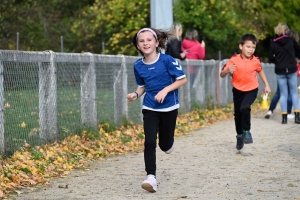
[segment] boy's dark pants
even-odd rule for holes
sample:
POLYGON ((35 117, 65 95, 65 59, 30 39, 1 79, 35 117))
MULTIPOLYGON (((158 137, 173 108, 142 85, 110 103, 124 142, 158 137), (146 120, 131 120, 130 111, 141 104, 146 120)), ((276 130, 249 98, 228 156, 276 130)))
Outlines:
POLYGON ((238 90, 235 88, 232 89, 233 95, 235 123, 236 130, 237 134, 242 134, 244 129, 245 130, 250 130, 251 126, 251 106, 252 104, 255 100, 257 96, 258 92, 258 88, 250 91, 246 91, 246 92, 238 90))
POLYGON ((159 139, 159 146, 162 151, 168 151, 172 147, 174 140, 174 133, 176 125, 176 121, 178 113, 177 109, 167 112, 159 112, 148 110, 143 109, 142 111, 143 115, 144 127, 145 140, 144 145, 144 154, 145 168, 147 175, 151 174, 156 176, 156 148, 157 132, 159 139))

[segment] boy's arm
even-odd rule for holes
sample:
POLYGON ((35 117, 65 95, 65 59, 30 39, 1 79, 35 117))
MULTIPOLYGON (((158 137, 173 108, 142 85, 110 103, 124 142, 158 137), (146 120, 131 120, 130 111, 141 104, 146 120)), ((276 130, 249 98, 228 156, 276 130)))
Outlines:
POLYGON ((231 74, 235 71, 236 67, 235 63, 230 59, 223 67, 220 73, 220 77, 223 78, 226 76, 230 73, 231 74))
POLYGON ((228 74, 230 73, 231 74, 235 71, 236 67, 236 65, 234 64, 232 64, 226 69, 223 68, 220 74, 221 78, 223 78, 228 74))
POLYGON ((223 70, 223 68, 220 74, 220 77, 223 78, 226 76, 228 76, 226 75, 230 73, 230 71, 228 67, 226 70, 223 70))
POLYGON ((264 83, 265 84, 265 88, 264 92, 266 93, 270 93, 271 91, 270 86, 269 88, 269 84, 266 77, 264 72, 263 69, 259 72, 258 73, 261 79, 264 83))

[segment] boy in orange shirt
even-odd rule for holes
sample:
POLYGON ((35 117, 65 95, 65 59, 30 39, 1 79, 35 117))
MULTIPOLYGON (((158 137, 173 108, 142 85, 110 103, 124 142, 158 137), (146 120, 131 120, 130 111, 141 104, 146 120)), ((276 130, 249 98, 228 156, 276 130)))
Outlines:
POLYGON ((256 37, 252 34, 246 34, 241 37, 239 47, 242 53, 232 56, 222 69, 222 70, 219 76, 223 78, 229 74, 233 75, 232 76, 233 94, 234 112, 235 126, 237 134, 237 142, 236 146, 237 150, 241 150, 245 144, 249 144, 253 143, 252 136, 250 132, 251 124, 251 106, 257 97, 259 84, 256 73, 258 73, 261 79, 265 83, 265 88, 264 93, 270 93, 271 91, 269 85, 264 72, 261 66, 259 59, 253 55, 255 51, 258 41, 256 37))

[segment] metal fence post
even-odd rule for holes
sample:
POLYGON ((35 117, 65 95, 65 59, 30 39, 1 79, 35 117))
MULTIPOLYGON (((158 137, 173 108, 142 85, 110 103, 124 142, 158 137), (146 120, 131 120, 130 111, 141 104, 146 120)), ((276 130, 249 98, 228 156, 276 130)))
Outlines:
POLYGON ((16 50, 19 50, 19 32, 17 32, 16 36, 17 34, 16 46, 16 50))
POLYGON ((126 96, 127 96, 128 92, 128 83, 127 78, 128 80, 126 64, 126 60, 124 55, 122 55, 122 61, 121 66, 119 70, 117 70, 117 74, 114 75, 114 117, 115 123, 117 123, 121 122, 122 118, 124 117, 128 118, 128 104, 126 96))
POLYGON ((216 98, 217 92, 216 76, 216 61, 214 60, 205 60, 204 62, 203 60, 204 70, 205 87, 204 92, 205 90, 205 103, 211 105, 211 104, 215 105, 217 102, 216 98), (207 77, 211 77, 213 79, 211 80, 207 79, 207 77))
POLYGON ((187 59, 186 61, 182 61, 181 60, 181 65, 186 75, 187 81, 187 83, 178 89, 179 94, 179 98, 180 108, 184 110, 185 111, 190 111, 191 109, 191 94, 190 87, 191 89, 190 77, 189 66, 189 62, 187 59), (183 64, 182 62, 186 62, 186 65, 183 66, 182 64, 183 64))
POLYGON ((60 37, 61 47, 61 52, 64 52, 63 37, 63 36, 60 37))
POLYGON ((0 154, 3 154, 5 150, 5 146, 4 129, 4 92, 3 79, 4 81, 3 73, 4 69, 3 64, 1 59, 2 55, 1 50, 0 53, 0 154))
MULTIPOLYGON (((232 102, 232 93, 231 91, 232 87, 231 80, 231 76, 228 75, 228 76, 224 78, 218 77, 219 81, 220 93, 220 105, 222 105, 222 106, 226 105, 230 102, 232 102)), ((218 65, 218 66, 220 73, 223 67, 227 62, 229 60, 221 60, 218 65)))
MULTIPOLYGON (((195 101, 196 101, 198 105, 202 106, 205 102, 205 96, 207 91, 205 91, 205 81, 207 77, 205 77, 205 69, 206 71, 203 60, 199 60, 200 64, 198 66, 199 69, 196 76, 194 84, 195 90, 195 101)), ((209 81, 211 81, 210 79, 209 81)))
POLYGON ((88 56, 90 57, 90 61, 89 63, 85 63, 81 62, 81 76, 80 74, 81 80, 81 114, 82 124, 85 126, 97 127, 97 110, 96 89, 96 79, 95 64, 93 54, 89 53, 84 53, 86 54, 82 56, 88 56))
POLYGON ((56 74, 55 59, 55 54, 53 51, 49 51, 50 55, 50 59, 49 62, 45 62, 39 63, 39 110, 40 130, 40 134, 41 142, 45 143, 46 142, 53 142, 59 140, 58 122, 57 117, 57 84, 56 80, 57 78, 56 74))

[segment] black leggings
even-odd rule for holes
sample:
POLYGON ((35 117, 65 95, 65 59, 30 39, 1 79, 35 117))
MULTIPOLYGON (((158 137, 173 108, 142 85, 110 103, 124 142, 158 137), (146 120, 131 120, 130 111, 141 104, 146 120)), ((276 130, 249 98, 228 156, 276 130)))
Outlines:
POLYGON ((144 144, 144 154, 145 168, 147 175, 151 174, 156 176, 156 148, 157 132, 159 139, 159 146, 162 151, 168 151, 172 147, 174 140, 174 133, 176 125, 176 121, 178 113, 177 109, 172 111, 166 112, 159 112, 148 110, 143 109, 142 111, 143 115, 145 139, 144 144))
POLYGON ((237 134, 242 134, 244 129, 245 130, 250 130, 251 126, 251 106, 252 104, 255 100, 257 96, 258 90, 258 88, 253 90, 244 92, 245 91, 240 91, 235 88, 232 89, 233 94, 233 98, 234 106, 235 126, 237 134))

